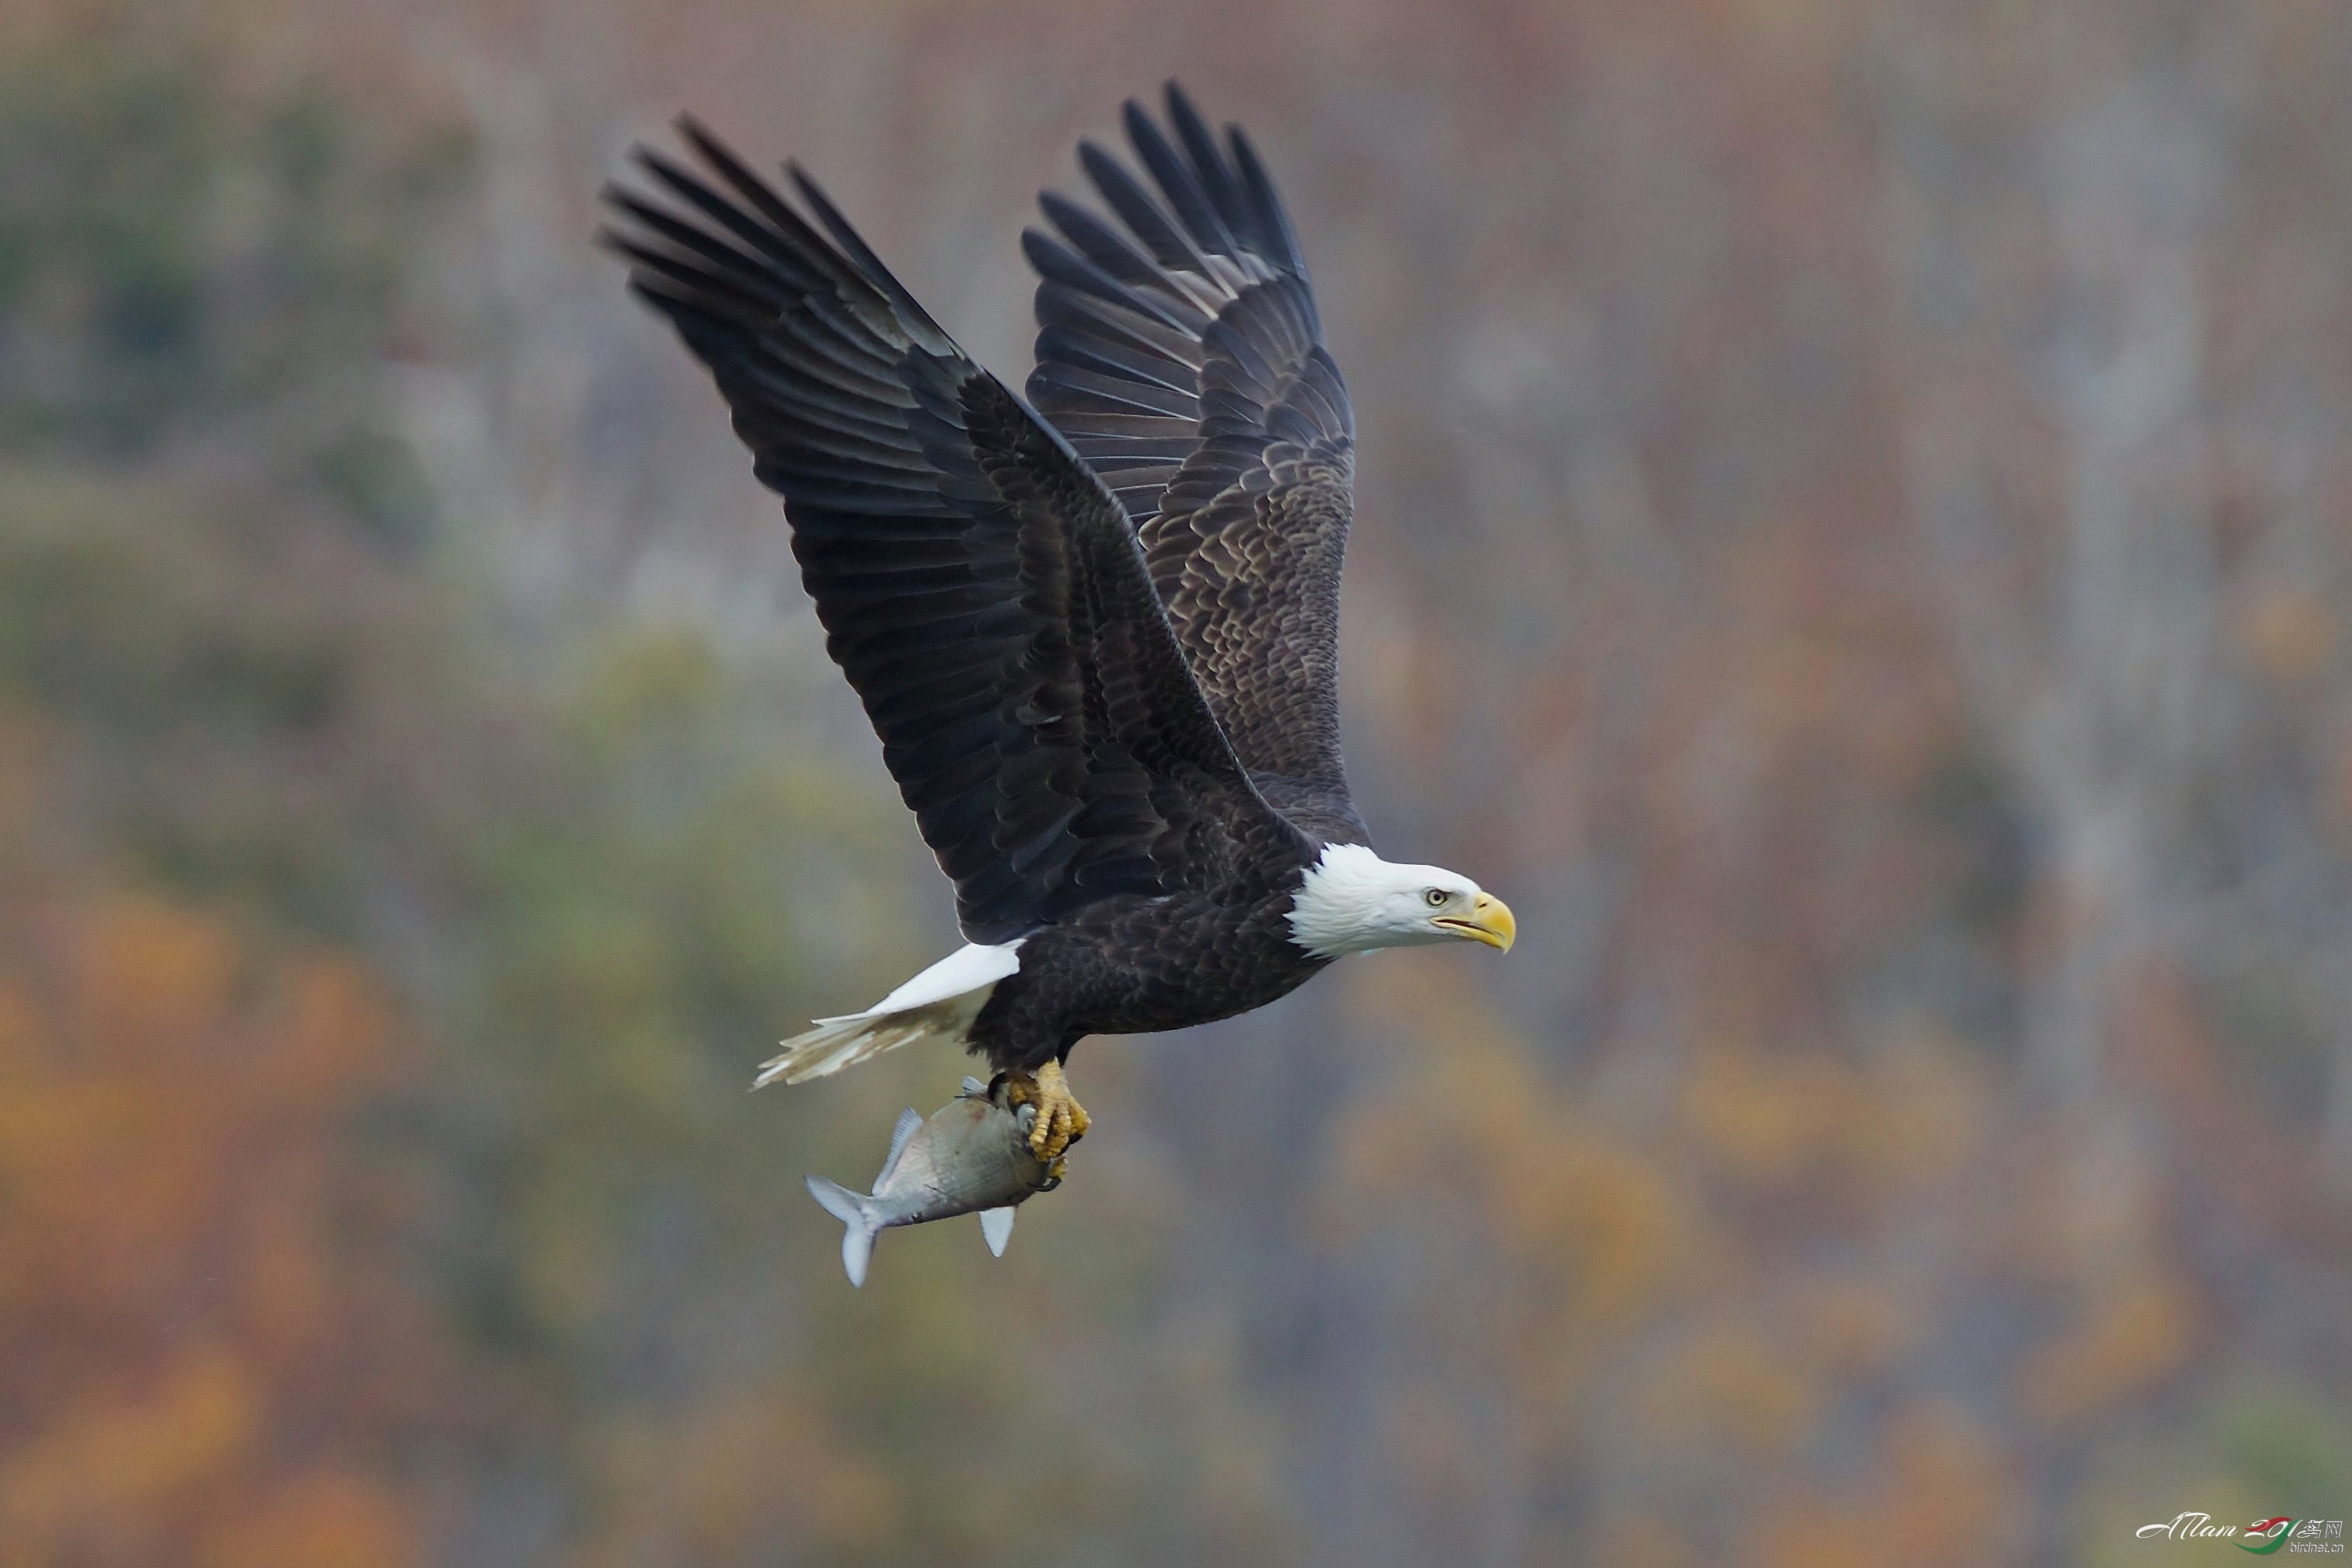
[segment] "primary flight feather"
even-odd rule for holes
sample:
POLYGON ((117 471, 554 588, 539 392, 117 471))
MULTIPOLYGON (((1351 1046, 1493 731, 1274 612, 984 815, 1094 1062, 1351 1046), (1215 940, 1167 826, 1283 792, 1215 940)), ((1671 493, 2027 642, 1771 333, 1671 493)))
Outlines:
POLYGON ((1049 1160, 1087 1128, 1060 1066, 1082 1036, 1180 1028, 1262 1006, 1347 952, 1459 937, 1507 948, 1515 933, 1509 910, 1458 873, 1380 859, 1349 796, 1338 742, 1337 619, 1352 476, 1353 423, 1290 223, 1250 142, 1236 127, 1218 139, 1171 83, 1165 131, 1131 102, 1125 123, 1142 176, 1090 142, 1079 157, 1110 218, 1049 193, 1024 248, 1038 272, 1036 364, 1024 400, 962 353, 802 171, 788 169, 797 207, 692 121, 680 122, 700 172, 642 148, 637 187, 608 191, 635 289, 711 372, 762 483, 782 496, 803 581, 922 835, 953 883, 967 946, 863 1013, 821 1021, 763 1068, 759 1082, 815 1078, 913 1038, 948 1038, 986 1058, 1037 1114, 1032 1146, 1049 1160))

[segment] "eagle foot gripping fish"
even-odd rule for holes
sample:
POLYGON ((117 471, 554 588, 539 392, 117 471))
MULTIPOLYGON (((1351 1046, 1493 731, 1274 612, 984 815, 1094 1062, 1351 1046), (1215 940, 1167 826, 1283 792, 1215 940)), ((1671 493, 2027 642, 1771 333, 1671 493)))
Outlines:
POLYGON ((980 1212, 983 1235, 992 1253, 1001 1257, 1011 1235, 1017 1204, 1061 1184, 1064 1159, 1040 1160, 1033 1151, 1031 1135, 1042 1113, 1006 1074, 992 1086, 967 1077, 958 1097, 927 1120, 910 1107, 901 1113, 872 1194, 861 1194, 816 1173, 804 1177, 810 1194, 824 1209, 845 1225, 842 1258, 851 1284, 861 1288, 879 1230, 980 1212))

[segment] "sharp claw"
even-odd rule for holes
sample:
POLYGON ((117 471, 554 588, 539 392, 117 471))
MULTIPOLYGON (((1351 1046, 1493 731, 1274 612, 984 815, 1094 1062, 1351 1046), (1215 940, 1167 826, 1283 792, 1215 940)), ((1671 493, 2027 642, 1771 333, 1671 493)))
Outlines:
POLYGON ((1069 1146, 1086 1135, 1091 1120, 1071 1095, 1060 1063, 1049 1061, 1034 1075, 1015 1072, 1008 1076, 1007 1100, 1014 1105, 1028 1104, 1034 1106, 1036 1117, 1028 1132, 1032 1152, 1038 1160, 1051 1163, 1058 1161, 1069 1146))
POLYGON ((1066 1143, 1067 1113, 1060 1103, 1053 1103, 1032 1130, 1030 1140, 1033 1153, 1041 1160, 1052 1160, 1066 1143))

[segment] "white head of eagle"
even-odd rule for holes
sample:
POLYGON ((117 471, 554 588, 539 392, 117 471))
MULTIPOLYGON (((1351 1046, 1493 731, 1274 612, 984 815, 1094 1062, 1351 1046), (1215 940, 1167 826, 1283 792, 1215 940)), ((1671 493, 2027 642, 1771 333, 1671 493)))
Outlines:
POLYGON ((1466 939, 1507 951, 1516 937, 1515 921, 1508 908, 1461 874, 1436 866, 1389 863, 1366 846, 1337 843, 1327 846, 1316 865, 1308 868, 1287 918, 1295 942, 1315 956, 1328 959, 1374 949, 1466 939))

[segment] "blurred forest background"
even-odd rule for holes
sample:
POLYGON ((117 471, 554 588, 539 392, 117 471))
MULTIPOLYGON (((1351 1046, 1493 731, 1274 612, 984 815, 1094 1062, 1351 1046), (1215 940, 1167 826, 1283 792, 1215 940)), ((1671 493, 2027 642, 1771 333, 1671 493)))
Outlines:
POLYGON ((1972 1565, 2168 1562, 2140 1523, 2352 1510, 2352 9, 2315 0, 9 0, 0 27, 0 1552, 9 1568, 719 1568, 740 1564, 1972 1565), (1356 791, 1390 854, 1462 867, 1516 904, 1525 935, 1511 957, 1432 949, 1356 961, 1265 1013, 1188 1036, 1082 1047, 1075 1070, 1097 1131, 998 1263, 969 1222, 892 1235, 860 1295, 800 1173, 868 1174, 898 1106, 943 1101, 963 1064, 908 1052, 834 1083, 749 1097, 751 1067, 806 1016, 864 1005, 954 942, 949 904, 791 577, 782 528, 699 377, 591 244, 597 184, 687 106, 757 155, 805 160, 950 329, 1016 384, 1031 331, 1017 235, 1039 184, 1074 184, 1070 146, 1171 73, 1258 136, 1298 220, 1363 435, 1344 664, 1356 791))

